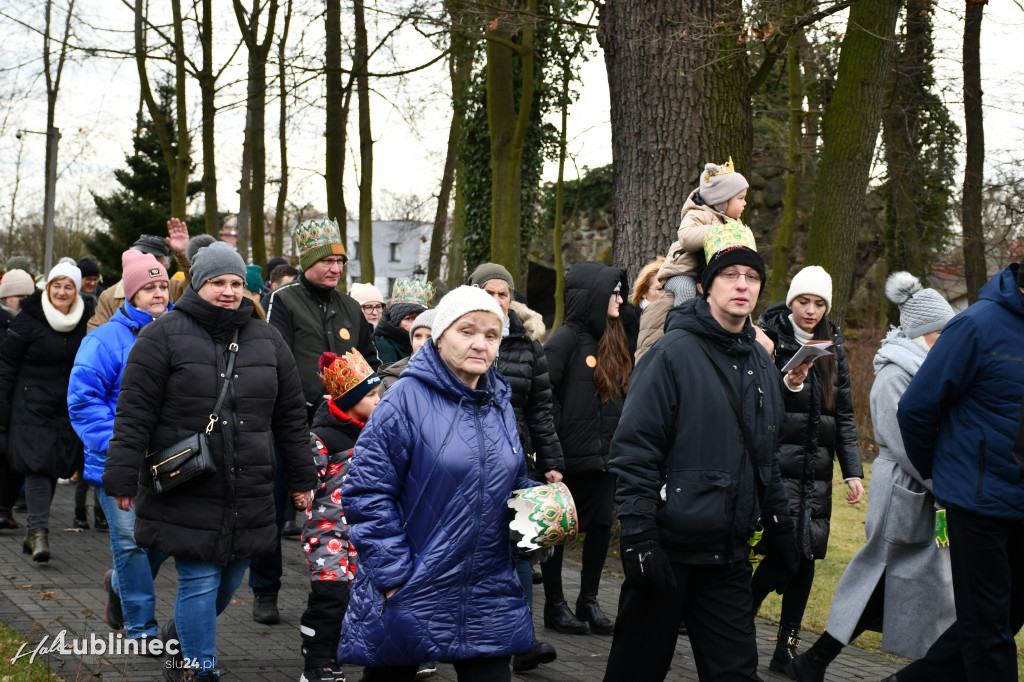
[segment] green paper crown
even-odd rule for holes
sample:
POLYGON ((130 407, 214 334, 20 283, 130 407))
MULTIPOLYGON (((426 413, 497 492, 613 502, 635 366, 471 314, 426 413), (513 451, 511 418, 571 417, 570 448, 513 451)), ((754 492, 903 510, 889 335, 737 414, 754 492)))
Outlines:
POLYGON ((300 255, 300 264, 305 270, 320 260, 332 255, 338 255, 345 256, 345 250, 341 239, 339 227, 336 221, 328 218, 306 220, 295 228, 294 235, 300 255))
POLYGON ((434 287, 432 283, 413 278, 401 278, 395 282, 392 294, 391 303, 393 305, 399 303, 410 303, 419 305, 428 308, 432 305, 435 293, 434 287))
POLYGON ((744 247, 756 252, 756 242, 752 231, 740 222, 735 220, 722 225, 713 226, 704 238, 703 243, 706 263, 710 263, 713 257, 720 252, 731 248, 744 247))

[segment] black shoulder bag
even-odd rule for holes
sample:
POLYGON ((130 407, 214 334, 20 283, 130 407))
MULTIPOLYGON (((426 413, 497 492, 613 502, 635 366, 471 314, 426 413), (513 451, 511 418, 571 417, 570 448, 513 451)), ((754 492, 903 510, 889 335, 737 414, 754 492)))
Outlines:
POLYGON ((209 446, 208 439, 217 421, 233 375, 233 370, 238 348, 238 332, 237 328, 228 347, 229 355, 225 377, 221 392, 209 418, 209 422, 204 432, 197 432, 168 447, 152 453, 147 451, 145 459, 146 466, 151 478, 151 487, 157 495, 177 487, 190 480, 215 473, 216 467, 209 446))

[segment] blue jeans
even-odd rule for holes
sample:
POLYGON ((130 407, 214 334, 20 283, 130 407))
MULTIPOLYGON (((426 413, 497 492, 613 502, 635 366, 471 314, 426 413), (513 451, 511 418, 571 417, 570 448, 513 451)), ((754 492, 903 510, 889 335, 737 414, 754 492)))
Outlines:
POLYGON ((182 655, 202 672, 215 670, 216 618, 229 604, 249 565, 249 558, 232 561, 224 566, 211 562, 175 557, 179 583, 174 618, 182 655))
POLYGON ((96 498, 108 521, 114 571, 112 582, 113 589, 120 596, 126 634, 131 639, 137 639, 143 636, 154 637, 158 635, 155 613, 155 600, 154 579, 167 555, 158 550, 139 547, 134 539, 135 510, 123 511, 117 507, 116 498, 106 494, 102 487, 95 486, 96 498))

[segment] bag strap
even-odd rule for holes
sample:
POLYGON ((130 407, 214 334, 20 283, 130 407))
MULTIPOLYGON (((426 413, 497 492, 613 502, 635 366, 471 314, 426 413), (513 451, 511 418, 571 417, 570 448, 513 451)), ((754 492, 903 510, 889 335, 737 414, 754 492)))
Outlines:
POLYGON ((212 414, 208 415, 210 420, 206 428, 205 432, 208 437, 211 434, 214 426, 219 417, 219 413, 224 401, 232 378, 236 355, 239 347, 237 343, 240 331, 236 328, 231 342, 228 346, 229 356, 227 365, 227 369, 221 392, 215 405, 212 414))
POLYGON ((695 336, 696 341, 709 360, 716 373, 725 394, 734 411, 740 427, 746 451, 752 467, 758 501, 762 508, 764 507, 765 490, 753 452, 752 439, 748 426, 744 420, 737 396, 721 369, 715 361, 703 337, 695 336))

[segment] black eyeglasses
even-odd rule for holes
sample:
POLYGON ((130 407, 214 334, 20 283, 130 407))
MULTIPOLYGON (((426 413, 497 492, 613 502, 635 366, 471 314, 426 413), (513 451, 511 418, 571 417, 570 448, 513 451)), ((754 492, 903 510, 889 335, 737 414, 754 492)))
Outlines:
POLYGON ((620 289, 616 289, 611 292, 611 297, 617 298, 621 298, 622 296, 621 291, 620 289))
POLYGON ((366 304, 361 306, 362 310, 365 312, 380 312, 384 309, 382 304, 366 304))
POLYGON ((335 267, 333 266, 343 267, 347 261, 347 257, 341 256, 343 257, 333 257, 325 258, 320 261, 329 267, 335 267))

